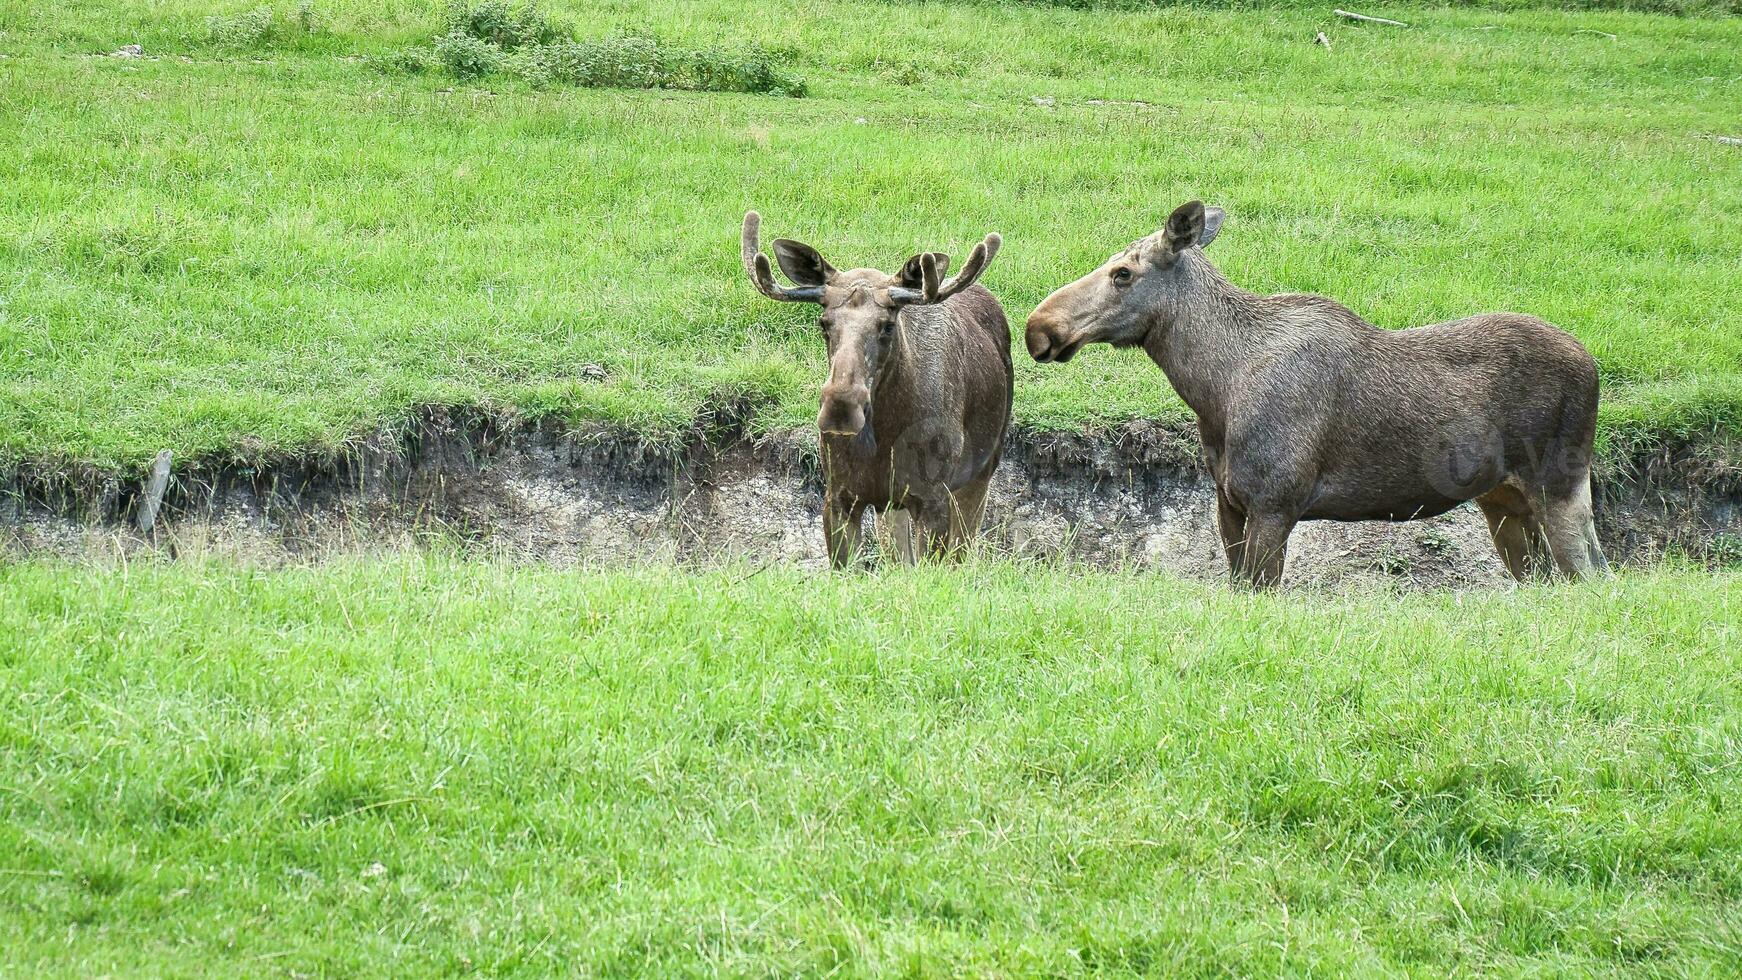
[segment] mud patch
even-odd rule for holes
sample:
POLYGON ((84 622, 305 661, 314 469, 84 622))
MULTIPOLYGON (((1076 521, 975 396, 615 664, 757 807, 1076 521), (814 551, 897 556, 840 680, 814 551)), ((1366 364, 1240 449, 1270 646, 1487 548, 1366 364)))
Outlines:
MULTIPOLYGON (((796 432, 749 438, 730 423, 676 445, 652 445, 629 433, 519 424, 474 413, 429 409, 402 433, 381 434, 330 457, 287 457, 178 466, 153 533, 141 536, 131 526, 142 484, 110 474, 25 465, 0 476, 0 522, 7 552, 81 558, 110 554, 229 555, 273 563, 320 559, 335 554, 424 547, 436 542, 508 557, 557 563, 776 561, 824 567, 814 433, 796 432)), ((983 546, 991 554, 1158 568, 1206 580, 1225 576, 1208 483, 1190 427, 1138 422, 1103 433, 1014 433, 989 503, 983 546)), ((1742 450, 1717 442, 1660 447, 1637 458, 1606 464, 1598 482, 1598 530, 1613 561, 1648 564, 1668 552, 1717 559, 1742 536, 1742 450)), ((1292 583, 1340 586, 1393 581, 1429 587, 1492 587, 1508 582, 1477 511, 1467 506, 1435 519, 1406 523, 1304 523, 1292 538, 1287 579, 1292 583)))

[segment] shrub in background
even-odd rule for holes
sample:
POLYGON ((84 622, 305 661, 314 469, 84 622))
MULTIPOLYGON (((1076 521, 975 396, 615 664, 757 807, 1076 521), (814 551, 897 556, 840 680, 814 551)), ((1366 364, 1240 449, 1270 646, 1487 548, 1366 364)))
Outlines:
POLYGON ((433 46, 436 60, 458 79, 476 79, 491 74, 499 67, 503 59, 503 52, 499 47, 462 31, 454 30, 436 39, 433 46))
POLYGON ((408 51, 389 56, 382 64, 388 69, 419 73, 436 64, 458 79, 473 80, 499 73, 515 76, 538 88, 558 83, 585 87, 656 88, 777 94, 800 97, 807 93, 803 79, 784 70, 773 55, 756 45, 733 51, 716 48, 690 49, 668 45, 649 33, 622 33, 591 41, 577 40, 549 20, 533 5, 516 6, 497 0, 479 3, 457 0, 447 7, 443 33, 436 38, 427 59, 408 51))
POLYGON ((518 50, 506 53, 502 57, 499 69, 502 73, 519 78, 536 88, 546 88, 556 81, 551 72, 550 67, 540 48, 518 50))
POLYGON ((562 33, 532 4, 514 7, 499 0, 488 0, 475 4, 462 0, 454 0, 447 9, 445 25, 450 34, 457 31, 494 45, 506 52, 520 48, 549 44, 563 39, 562 33))
POLYGON ((802 79, 780 69, 771 55, 759 46, 752 45, 741 51, 712 48, 684 52, 674 87, 705 91, 726 91, 779 94, 800 97, 806 95, 806 86, 802 79))
POLYGON ((263 6, 236 15, 207 17, 205 21, 209 41, 218 46, 234 48, 267 46, 273 43, 287 41, 299 35, 310 35, 319 31, 319 19, 313 0, 300 0, 293 13, 280 18, 270 6, 263 6))
POLYGON ((649 35, 621 34, 590 42, 566 41, 546 46, 543 50, 552 78, 563 83, 589 87, 643 88, 664 87, 669 77, 660 43, 649 35))

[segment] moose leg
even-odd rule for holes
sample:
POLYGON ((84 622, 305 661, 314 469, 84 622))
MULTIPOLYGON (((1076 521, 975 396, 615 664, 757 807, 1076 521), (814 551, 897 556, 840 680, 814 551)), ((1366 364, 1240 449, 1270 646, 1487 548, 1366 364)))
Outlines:
POLYGON ((978 533, 983 519, 990 477, 970 482, 951 495, 949 539, 949 550, 952 556, 959 557, 964 554, 978 533))
POLYGON ((1588 477, 1565 499, 1546 501, 1544 522, 1548 544, 1558 569, 1568 577, 1576 579, 1606 570, 1607 564, 1595 532, 1590 485, 1588 477))
POLYGON ((1546 577, 1551 570, 1551 561, 1545 540, 1539 505, 1533 506, 1533 501, 1511 483, 1505 483, 1475 500, 1486 518, 1497 550, 1511 577, 1522 582, 1546 577))
POLYGON ((1529 581, 1532 576, 1531 550, 1527 538, 1526 522, 1528 518, 1517 515, 1500 508, 1482 505, 1494 544, 1509 574, 1517 581, 1529 581))
POLYGON ((1538 559, 1541 548, 1541 527, 1524 495, 1510 485, 1503 485, 1475 499, 1487 521, 1494 544, 1510 575, 1516 580, 1523 582, 1539 576, 1545 569, 1538 559))
POLYGON ((1262 590, 1274 588, 1281 580, 1285 565, 1287 542, 1296 522, 1294 517, 1278 513, 1249 513, 1246 518, 1246 533, 1240 576, 1255 588, 1262 590))
POLYGON ((1245 513, 1234 506, 1225 493, 1219 487, 1216 494, 1218 528, 1222 540, 1225 555, 1230 567, 1231 576, 1236 580, 1241 577, 1246 545, 1247 522, 1245 513))
POLYGON ((857 560, 861 550, 863 506, 849 504, 832 498, 826 498, 823 511, 823 525, 831 566, 837 569, 848 567, 857 560))
POLYGON ((881 512, 886 538, 895 558, 903 564, 912 565, 917 559, 915 522, 911 510, 890 508, 881 512))
POLYGON ((934 496, 929 494, 923 502, 910 500, 910 512, 913 520, 914 550, 917 555, 927 557, 939 557, 947 554, 952 544, 953 500, 946 488, 934 496))

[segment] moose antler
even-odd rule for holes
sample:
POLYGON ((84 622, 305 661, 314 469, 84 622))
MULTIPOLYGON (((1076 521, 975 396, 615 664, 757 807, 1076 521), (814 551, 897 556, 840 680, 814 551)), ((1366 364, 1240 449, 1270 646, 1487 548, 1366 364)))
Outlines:
POLYGON ((975 247, 957 275, 940 285, 936 301, 948 298, 974 284, 994 258, 1001 246, 1002 238, 998 233, 990 233, 975 247))
POLYGON ((921 285, 918 289, 899 286, 890 288, 889 293, 891 300, 900 305, 935 303, 940 281, 949 263, 948 256, 937 252, 927 252, 919 254, 919 261, 921 276, 921 285))
POLYGON ((753 210, 746 213, 743 223, 741 246, 743 263, 754 285, 766 296, 775 300, 791 302, 819 302, 823 295, 823 288, 819 286, 807 286, 789 287, 778 284, 774 279, 770 261, 760 250, 759 241, 760 215, 753 210))
POLYGON ((925 253, 921 260, 923 285, 919 290, 897 288, 891 291, 891 296, 898 302, 907 303, 930 304, 943 301, 973 285, 999 250, 1002 240, 999 234, 991 233, 980 243, 976 244, 960 272, 949 280, 939 283, 951 260, 946 254, 934 252, 925 253))

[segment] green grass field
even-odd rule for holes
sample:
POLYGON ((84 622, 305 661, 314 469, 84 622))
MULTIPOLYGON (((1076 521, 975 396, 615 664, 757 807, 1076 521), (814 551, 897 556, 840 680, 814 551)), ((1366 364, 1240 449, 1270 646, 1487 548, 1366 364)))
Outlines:
MULTIPOLYGON (((816 2, 554 2, 546 8, 585 37, 636 28, 692 45, 760 41, 809 80, 810 98, 557 88, 381 71, 383 56, 428 41, 440 18, 436 2, 315 2, 315 31, 244 49, 213 42, 205 21, 259 4, 86 2, 54 6, 0 1, 0 455, 134 467, 166 446, 185 456, 332 446, 433 401, 623 424, 656 437, 730 403, 751 405, 759 427, 802 425, 813 416, 823 350, 808 311, 763 301, 744 281, 735 256, 738 219, 752 205, 764 212, 768 234, 806 238, 843 263, 893 265, 920 247, 961 251, 992 229, 1008 242, 987 278, 1017 324, 1046 293, 1158 224, 1175 204, 1197 195, 1229 207, 1232 220, 1212 251, 1232 277, 1253 289, 1325 291, 1386 326, 1406 326, 1500 308, 1537 313, 1579 334, 1601 361, 1606 435, 1742 426, 1742 150, 1710 138, 1736 129, 1742 96, 1742 20, 1596 12, 1388 9, 1410 29, 1355 28, 1316 10, 1076 10, 1037 6, 816 2), (135 41, 157 60, 99 56, 135 41), (581 379, 587 363, 608 369, 602 384, 581 379)), ((1100 350, 1064 368, 1020 364, 1016 416, 1027 427, 1071 427, 1184 414, 1158 372, 1140 356, 1100 350)))
MULTIPOLYGON (((1742 974, 1742 577, 1665 568, 1592 583, 1505 591, 1244 594, 1149 573, 1001 562, 817 576, 789 567, 555 569, 429 552, 267 570, 229 561, 0 562, 0 975, 904 975, 1742 974)), ((1007 244, 986 278, 1018 326, 1036 302, 1197 196, 1231 211, 1212 255, 1248 288, 1327 292, 1388 327, 1514 308, 1577 332, 1601 361, 1605 445, 1742 427, 1742 150, 1712 137, 1742 135, 1742 18, 1531 9, 1373 7, 1413 26, 1359 29, 1295 2, 1233 10, 1151 7, 1140 0, 1052 4, 571 0, 544 6, 584 38, 648 30, 684 50, 758 43, 807 82, 808 97, 541 87, 502 74, 471 82, 392 69, 399 52, 429 47, 444 5, 433 0, 314 0, 309 25, 237 44, 260 0, 0 0, 0 474, 20 458, 133 470, 163 447, 186 458, 330 448, 435 403, 618 425, 661 439, 728 405, 766 430, 811 422, 823 355, 810 312, 757 297, 736 260, 740 216, 761 209, 767 235, 806 238, 840 263, 893 265, 921 247, 955 252, 997 229, 1007 244)), ((1185 414, 1142 357, 1100 350, 1047 369, 1018 356, 1017 422, 1043 430, 1185 414)), ((1736 0, 1639 0, 1666 11, 1733 11, 1736 0)), ((297 4, 279 0, 275 23, 300 25, 297 4)))
POLYGON ((1742 674, 1742 578, 1665 572, 1588 585, 1483 595, 1241 595, 1163 577, 990 564, 848 577, 768 571, 570 573, 425 558, 274 571, 157 563, 93 571, 27 563, 0 569, 0 918, 9 973, 428 975, 436 973, 723 974, 1416 973, 1733 975, 1742 968, 1742 674))

